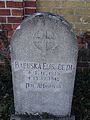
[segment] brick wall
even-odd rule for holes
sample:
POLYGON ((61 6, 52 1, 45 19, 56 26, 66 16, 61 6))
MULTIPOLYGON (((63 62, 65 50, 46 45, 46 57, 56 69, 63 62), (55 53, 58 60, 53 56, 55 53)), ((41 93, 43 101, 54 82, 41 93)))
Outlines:
MULTIPOLYGON (((2 29, 6 31, 8 38, 10 38, 13 33, 13 29, 14 31, 16 28, 21 22, 24 17, 37 11, 38 12, 50 12, 64 16, 66 20, 67 20, 72 24, 74 31, 78 35, 87 31, 90 31, 90 0, 0 0, 0 29, 2 29)), ((79 45, 80 47, 82 46, 80 45, 79 45)), ((85 46, 84 44, 83 47, 85 46)))
POLYGON ((6 34, 6 36, 10 39, 17 26, 19 25, 24 18, 25 17, 35 12, 36 10, 36 0, 0 0, 0 30, 4 30, 6 34))
POLYGON ((50 12, 61 15, 62 16, 71 23, 74 29, 74 30, 78 35, 87 31, 90 31, 90 0, 37 0, 37 11, 39 12, 43 11, 41 12, 50 12))

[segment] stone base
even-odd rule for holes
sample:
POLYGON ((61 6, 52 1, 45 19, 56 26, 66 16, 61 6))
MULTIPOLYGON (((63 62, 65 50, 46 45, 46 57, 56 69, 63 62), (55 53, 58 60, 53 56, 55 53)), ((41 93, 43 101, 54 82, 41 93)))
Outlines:
POLYGON ((43 119, 39 117, 40 118, 37 117, 33 118, 29 116, 25 116, 21 115, 22 116, 16 115, 11 115, 11 116, 10 120, 75 120, 75 116, 67 117, 61 117, 48 119, 43 119))

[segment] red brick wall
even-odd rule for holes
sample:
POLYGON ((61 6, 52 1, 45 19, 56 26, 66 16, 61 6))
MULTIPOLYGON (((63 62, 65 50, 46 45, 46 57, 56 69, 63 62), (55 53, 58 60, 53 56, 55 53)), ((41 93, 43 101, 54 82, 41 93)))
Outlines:
POLYGON ((9 39, 10 39, 17 26, 19 25, 24 18, 25 17, 35 12, 36 10, 36 0, 0 0, 0 30, 4 30, 5 31, 8 38, 9 39))

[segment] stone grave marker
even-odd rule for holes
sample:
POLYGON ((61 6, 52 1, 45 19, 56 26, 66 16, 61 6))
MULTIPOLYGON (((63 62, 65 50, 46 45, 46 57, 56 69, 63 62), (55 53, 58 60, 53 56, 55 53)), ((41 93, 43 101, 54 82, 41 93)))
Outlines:
POLYGON ((68 22, 64 20, 65 19, 61 17, 56 15, 45 13, 36 13, 25 19, 17 29, 12 38, 11 43, 11 57, 12 71, 13 83, 14 99, 15 111, 15 115, 26 114, 30 115, 31 114, 35 115, 37 114, 48 113, 56 116, 60 116, 62 117, 66 116, 70 116, 71 112, 71 108, 72 100, 74 85, 76 69, 77 59, 77 54, 78 50, 77 47, 76 38, 74 34, 71 30, 71 28, 68 22))

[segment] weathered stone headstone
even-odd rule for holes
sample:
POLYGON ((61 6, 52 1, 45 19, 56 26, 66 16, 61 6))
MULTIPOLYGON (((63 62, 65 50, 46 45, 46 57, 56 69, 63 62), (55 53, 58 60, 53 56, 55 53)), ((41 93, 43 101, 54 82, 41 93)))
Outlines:
POLYGON ((75 76, 77 59, 77 45, 75 36, 72 31, 71 33, 71 28, 68 22, 66 21, 61 17, 50 14, 44 13, 39 13, 32 15, 24 20, 18 28, 13 36, 11 43, 11 54, 12 70, 13 82, 14 98, 15 110, 15 114, 41 114, 45 112, 58 116, 69 116, 71 113, 71 107, 73 92, 75 76))

